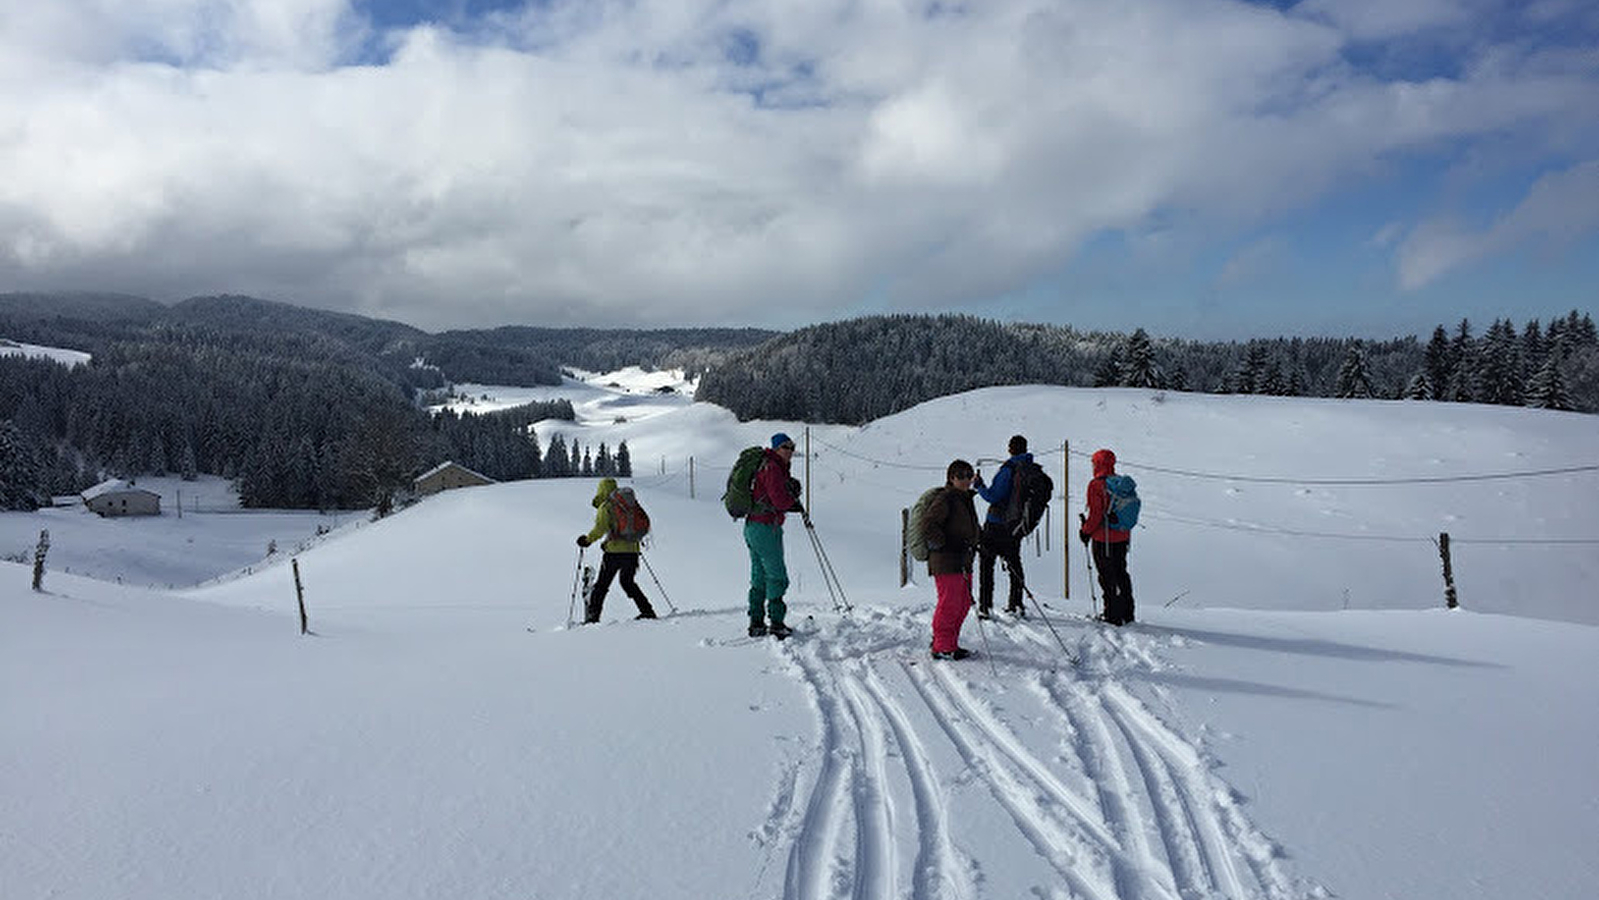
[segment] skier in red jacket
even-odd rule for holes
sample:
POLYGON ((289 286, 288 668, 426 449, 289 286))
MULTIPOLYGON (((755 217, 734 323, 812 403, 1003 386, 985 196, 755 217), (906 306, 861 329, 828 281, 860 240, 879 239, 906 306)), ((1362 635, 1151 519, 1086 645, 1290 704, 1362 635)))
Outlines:
POLYGON ((1134 600, 1127 564, 1131 532, 1116 529, 1106 518, 1109 499, 1105 478, 1115 474, 1116 455, 1109 449, 1099 449, 1092 456, 1093 477, 1086 490, 1087 511, 1083 517, 1079 535, 1082 542, 1092 546, 1092 555, 1104 597, 1104 609, 1102 617, 1107 623, 1119 626, 1135 620, 1134 600))

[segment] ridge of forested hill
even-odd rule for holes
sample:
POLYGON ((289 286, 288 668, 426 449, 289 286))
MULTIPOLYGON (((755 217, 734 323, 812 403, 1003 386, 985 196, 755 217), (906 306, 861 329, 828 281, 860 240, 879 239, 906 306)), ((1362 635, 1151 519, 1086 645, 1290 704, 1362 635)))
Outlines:
POLYGON ((1079 331, 1069 326, 1007 324, 960 315, 903 315, 866 317, 802 328, 726 358, 702 378, 697 397, 729 408, 740 418, 862 424, 950 393, 998 385, 1131 386, 1168 390, 1296 396, 1355 397, 1477 402, 1599 412, 1599 340, 1591 316, 1574 311, 1545 323, 1532 319, 1519 333, 1508 319, 1497 321, 1479 338, 1465 319, 1451 333, 1440 325, 1426 344, 1412 336, 1383 340, 1321 337, 1212 342, 1150 337, 1142 328, 1130 334, 1079 331))
POLYGON ((400 323, 238 296, 195 297, 169 307, 133 296, 82 294, 0 294, 0 338, 88 352, 92 362, 78 366, 0 354, 0 506, 27 507, 114 474, 205 473, 236 478, 247 505, 284 507, 383 506, 418 472, 448 458, 498 479, 574 474, 564 447, 549 466, 526 424, 541 418, 571 418, 571 405, 558 402, 498 413, 430 416, 418 403, 419 391, 464 382, 510 385, 558 384, 562 365, 606 372, 630 365, 679 368, 701 376, 698 398, 727 407, 740 418, 862 424, 946 394, 995 385, 1044 384, 1307 396, 1403 398, 1599 411, 1599 339, 1590 316, 1576 312, 1516 327, 1498 319, 1480 337, 1464 319, 1451 332, 1440 325, 1426 343, 1413 336, 1377 341, 1326 337, 1214 342, 1082 331, 1064 325, 1008 324, 966 316, 875 316, 817 325, 787 333, 730 328, 618 330, 517 326, 433 335, 400 323))
POLYGON ((417 405, 418 391, 495 373, 513 384, 559 383, 559 366, 601 362, 603 347, 645 366, 673 353, 703 362, 723 351, 698 341, 748 343, 756 338, 731 330, 642 332, 538 329, 501 334, 457 332, 444 341, 404 324, 238 296, 198 297, 168 307, 141 298, 79 294, 0 294, 0 338, 90 352, 91 362, 75 367, 13 355, 0 357, 0 507, 31 509, 55 494, 75 492, 107 475, 215 474, 236 479, 247 506, 333 508, 384 506, 420 471, 448 458, 496 479, 576 474, 568 459, 546 458, 527 424, 542 418, 572 418, 572 404, 556 400, 493 413, 431 415, 417 405))

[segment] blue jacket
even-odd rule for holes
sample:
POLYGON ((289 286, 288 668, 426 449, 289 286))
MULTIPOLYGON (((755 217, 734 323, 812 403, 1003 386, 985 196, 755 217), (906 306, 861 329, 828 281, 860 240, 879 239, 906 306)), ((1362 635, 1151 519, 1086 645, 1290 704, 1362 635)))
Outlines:
POLYGON ((990 505, 984 522, 1003 523, 1005 508, 1009 500, 1014 479, 1014 464, 1033 461, 1033 456, 1029 451, 1011 457, 996 473, 992 482, 988 484, 979 484, 975 486, 978 494, 990 505))

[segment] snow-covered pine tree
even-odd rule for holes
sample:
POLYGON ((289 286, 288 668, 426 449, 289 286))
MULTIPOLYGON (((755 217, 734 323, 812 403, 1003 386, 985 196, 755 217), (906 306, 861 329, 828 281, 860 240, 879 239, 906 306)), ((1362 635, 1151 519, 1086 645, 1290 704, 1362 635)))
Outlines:
POLYGON ((1128 338, 1125 346, 1121 368, 1121 382, 1124 386, 1143 388, 1163 388, 1166 384, 1160 368, 1155 359, 1152 343, 1146 331, 1140 327, 1128 338))
POLYGON ((1262 386, 1269 361, 1269 352, 1265 344, 1259 341, 1251 341, 1247 348, 1234 377, 1233 384, 1236 392, 1248 394, 1263 393, 1262 386))
POLYGON ((0 420, 0 510, 12 510, 31 511, 41 506, 39 487, 42 475, 36 457, 10 419, 0 420))
POLYGON ((1434 396, 1434 391, 1425 371, 1415 373, 1404 391, 1403 398, 1409 400, 1431 400, 1434 396))
POLYGON ((1548 353, 1541 368, 1535 373, 1528 386, 1525 403, 1528 407, 1568 411, 1573 409, 1572 401, 1561 371, 1558 354, 1548 353))
POLYGON ((630 453, 625 440, 619 442, 615 457, 616 473, 618 477, 627 478, 632 477, 632 466, 630 453))
POLYGON ((1282 396, 1286 394, 1287 390, 1280 361, 1276 356, 1272 356, 1267 363, 1262 373, 1260 381, 1257 387, 1257 393, 1275 396, 1282 396))
POLYGON ((1427 399, 1440 399, 1443 391, 1449 380, 1452 368, 1451 355, 1451 346, 1448 334, 1440 324, 1435 329, 1424 352, 1423 373, 1433 392, 1433 396, 1427 399))
POLYGON ((1519 349, 1513 325, 1506 319, 1495 321, 1489 329, 1482 347, 1477 372, 1478 399, 1483 402, 1505 405, 1522 405, 1522 385, 1519 361, 1519 349))
POLYGON ((1122 384, 1123 357, 1121 345, 1116 345, 1111 350, 1102 360, 1095 372, 1093 380, 1093 387, 1113 387, 1122 384))
POLYGON ((1368 399, 1374 397, 1375 393, 1371 384, 1364 351, 1360 344, 1356 343, 1349 348, 1339 373, 1335 393, 1338 398, 1347 399, 1368 399))

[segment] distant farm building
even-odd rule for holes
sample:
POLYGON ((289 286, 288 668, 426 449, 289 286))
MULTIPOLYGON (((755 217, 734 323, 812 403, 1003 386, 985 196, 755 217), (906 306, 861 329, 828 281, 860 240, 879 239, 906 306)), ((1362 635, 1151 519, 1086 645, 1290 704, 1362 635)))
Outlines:
POLYGON ((87 508, 104 517, 161 515, 160 495, 152 491, 137 487, 118 479, 110 479, 85 491, 80 495, 87 508))
POLYGON ((417 494, 425 496, 456 488, 494 484, 495 480, 451 461, 446 461, 414 479, 413 484, 417 494))

